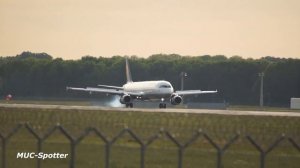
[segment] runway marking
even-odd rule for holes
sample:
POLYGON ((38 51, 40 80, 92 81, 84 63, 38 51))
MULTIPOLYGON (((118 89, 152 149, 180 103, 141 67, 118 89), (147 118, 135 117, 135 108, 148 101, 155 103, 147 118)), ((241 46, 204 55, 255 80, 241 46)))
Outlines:
POLYGON ((154 109, 132 108, 116 108, 112 107, 90 106, 79 106, 57 105, 50 105, 28 104, 1 104, 0 102, 0 107, 9 108, 21 108, 42 109, 52 109, 73 110, 91 110, 96 111, 94 110, 105 111, 118 111, 123 112, 121 111, 142 112, 152 112, 173 113, 180 113, 201 114, 207 114, 228 115, 237 115, 258 116, 279 116, 296 117, 300 117, 300 112, 277 112, 255 111, 246 111, 226 110, 222 110, 200 109, 176 109, 172 108, 166 109, 154 109))

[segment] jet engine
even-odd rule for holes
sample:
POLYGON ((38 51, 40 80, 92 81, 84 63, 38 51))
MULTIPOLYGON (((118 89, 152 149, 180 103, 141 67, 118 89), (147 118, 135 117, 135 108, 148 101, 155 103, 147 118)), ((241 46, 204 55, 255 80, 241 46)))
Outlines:
POLYGON ((120 97, 120 103, 123 104, 127 104, 131 102, 132 100, 130 95, 126 94, 120 97))
POLYGON ((170 100, 172 105, 177 105, 181 103, 182 101, 182 97, 178 95, 173 95, 170 100))

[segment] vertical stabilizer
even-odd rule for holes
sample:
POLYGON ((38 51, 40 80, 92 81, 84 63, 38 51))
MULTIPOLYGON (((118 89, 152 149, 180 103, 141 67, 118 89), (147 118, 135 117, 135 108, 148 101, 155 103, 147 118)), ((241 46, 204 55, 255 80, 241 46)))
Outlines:
POLYGON ((130 70, 127 56, 126 59, 126 75, 127 83, 133 82, 132 81, 132 79, 130 70))

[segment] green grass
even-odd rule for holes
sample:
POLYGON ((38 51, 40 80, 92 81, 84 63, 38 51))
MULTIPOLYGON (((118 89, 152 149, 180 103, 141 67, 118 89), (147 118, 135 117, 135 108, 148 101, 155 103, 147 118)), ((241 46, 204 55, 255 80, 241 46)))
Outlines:
POLYGON ((230 106, 226 108, 229 110, 234 110, 251 111, 266 111, 275 112, 273 111, 278 112, 300 112, 300 109, 291 109, 287 107, 272 107, 266 106, 262 107, 258 106, 253 106, 237 105, 230 105, 230 106))
MULTIPOLYGON (((72 100, 68 99, 54 99, 56 98, 50 99, 27 99, 23 98, 25 99, 14 99, 10 101, 2 100, 0 100, 0 103, 3 104, 33 104, 56 105, 67 105, 86 106, 90 106, 94 104, 91 102, 97 102, 97 100, 92 100, 76 99, 72 100)), ((258 111, 287 112, 300 112, 300 109, 291 109, 287 107, 273 107, 265 106, 262 108, 259 106, 236 105, 235 105, 231 105, 227 107, 227 110, 232 110, 251 111, 258 111)), ((178 105, 172 107, 174 108, 185 108, 185 106, 181 104, 182 105, 178 105)))
POLYGON ((71 100, 65 100, 49 99, 51 100, 45 99, 36 100, 26 99, 18 99, 16 100, 9 100, 11 101, 4 100, 0 100, 0 103, 3 104, 34 104, 55 105, 70 105, 85 106, 89 106, 92 104, 88 101, 78 100, 69 101, 71 100))
MULTIPOLYGON (((0 133, 6 134, 19 123, 28 123, 41 135, 57 124, 61 125, 71 134, 77 138, 86 128, 91 127, 97 128, 110 140, 120 132, 123 128, 129 128, 140 137, 143 141, 147 141, 152 135, 159 135, 158 139, 148 146, 145 159, 146 167, 153 168, 169 168, 177 167, 178 157, 178 148, 161 130, 167 131, 182 143, 186 142, 199 130, 207 134, 218 144, 222 146, 231 138, 239 133, 240 138, 225 152, 222 162, 224 167, 241 168, 259 167, 259 153, 249 142, 244 136, 251 135, 265 149, 273 142, 283 134, 287 137, 293 137, 300 145, 300 118, 294 117, 241 116, 229 116, 206 114, 153 113, 130 112, 104 111, 60 110, 0 108, 0 133)), ((112 145, 110 164, 112 168, 132 168, 139 167, 140 161, 140 146, 129 134, 125 134, 112 145)), ((96 167, 104 167, 104 142, 93 134, 91 134, 81 141, 76 148, 76 167, 85 167, 89 168, 96 167)), ((183 161, 183 166, 188 168, 209 167, 216 167, 216 149, 201 135, 196 141, 185 149, 183 161)), ((28 160, 16 159, 16 152, 21 151, 36 151, 36 141, 28 132, 23 126, 16 134, 12 136, 8 143, 7 162, 8 167, 35 167, 36 160, 28 160)), ((274 168, 286 167, 297 168, 300 164, 300 151, 298 151, 286 139, 266 157, 266 166, 274 168)), ((57 152, 70 153, 70 148, 69 141, 58 130, 47 139, 43 145, 43 152, 57 152)), ((42 167, 54 167, 58 168, 63 167, 68 167, 69 159, 63 159, 61 160, 46 160, 42 161, 42 167)))

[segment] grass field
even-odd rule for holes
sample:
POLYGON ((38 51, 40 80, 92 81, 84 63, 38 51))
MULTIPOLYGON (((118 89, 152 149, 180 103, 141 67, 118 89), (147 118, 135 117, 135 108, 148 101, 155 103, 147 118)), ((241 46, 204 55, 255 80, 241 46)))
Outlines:
MULTIPOLYGON (((95 99, 89 99, 91 100, 83 99, 72 99, 74 100, 66 99, 54 99, 56 98, 51 99, 47 99, 43 98, 39 99, 28 99, 24 98, 22 99, 16 99, 9 101, 4 100, 0 100, 1 105, 2 104, 35 104, 54 105, 67 105, 86 106, 93 106, 101 104, 101 100, 95 99)), ((262 107, 258 106, 235 105, 229 105, 226 110, 230 110, 249 111, 264 111, 283 112, 300 112, 300 109, 291 109, 287 107, 272 107, 266 106, 262 107)), ((182 105, 178 105, 174 106, 171 107, 175 108, 183 108, 186 106, 182 105)), ((157 106, 153 107, 157 109, 157 106)))
POLYGON ((275 112, 273 111, 278 112, 300 112, 300 109, 292 109, 285 107, 272 107, 264 106, 266 107, 254 106, 248 106, 236 105, 232 105, 226 108, 229 110, 233 110, 250 111, 270 111, 275 112))
POLYGON ((37 104, 54 105, 71 105, 86 106, 90 106, 91 104, 91 102, 90 101, 78 100, 74 100, 72 101, 68 100, 48 99, 18 99, 16 100, 7 101, 5 100, 0 100, 0 103, 5 104, 37 104))
MULTIPOLYGON (((225 151, 222 162, 223 167, 227 167, 238 168, 259 167, 259 153, 255 147, 249 142, 245 136, 249 135, 266 150, 275 140, 284 134, 285 138, 276 148, 267 155, 266 160, 266 167, 279 168, 284 167, 295 168, 300 166, 300 151, 293 147, 287 138, 290 137, 300 144, 300 118, 286 117, 248 116, 228 116, 208 114, 153 113, 106 111, 59 110, 29 109, 0 108, 0 132, 6 136, 17 124, 23 123, 27 123, 34 128, 39 135, 43 134, 54 126, 58 124, 62 126, 75 138, 81 135, 87 127, 93 127, 99 130, 110 140, 114 138, 119 132, 125 128, 129 128, 141 138, 144 142, 154 135, 159 135, 158 139, 147 147, 145 160, 147 168, 169 168, 177 167, 178 157, 178 147, 166 136, 166 132, 168 132, 181 143, 187 142, 199 130, 211 137, 215 143, 222 146, 237 134, 239 135, 239 139, 225 151)), ((140 145, 129 134, 125 134, 113 144, 111 150, 110 166, 113 168, 131 168, 140 167, 140 145)), ((81 141, 76 148, 76 156, 75 160, 76 168, 80 167, 85 168, 100 167, 104 167, 104 142, 93 133, 81 141)), ((31 152, 37 150, 36 140, 23 126, 19 131, 9 139, 7 146, 7 166, 12 168, 19 167, 33 167, 37 164, 35 159, 29 160, 16 159, 16 153, 22 151, 31 152)), ((185 149, 183 160, 183 167, 193 168, 204 167, 216 167, 216 159, 217 155, 216 150, 201 134, 198 139, 185 149)), ((50 137, 46 139, 43 145, 43 152, 55 152, 70 153, 70 141, 57 130, 50 137)), ((47 160, 42 161, 42 167, 55 167, 57 168, 68 167, 69 159, 47 160)))

